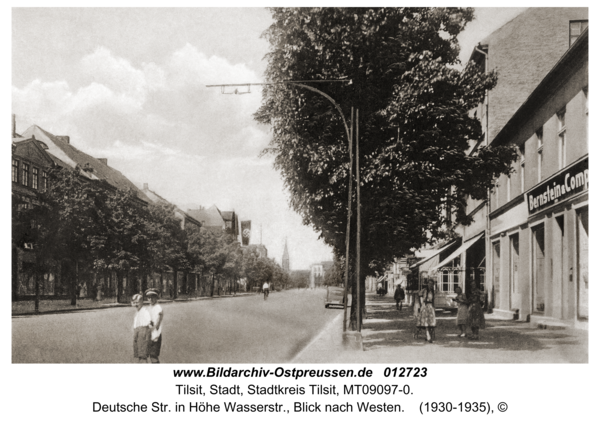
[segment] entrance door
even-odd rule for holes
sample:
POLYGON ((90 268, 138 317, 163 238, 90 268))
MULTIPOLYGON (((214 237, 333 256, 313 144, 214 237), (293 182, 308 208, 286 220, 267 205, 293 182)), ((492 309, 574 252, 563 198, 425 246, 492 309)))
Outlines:
POLYGON ((510 309, 515 310, 519 309, 520 305, 519 276, 519 235, 517 234, 510 237, 510 309))
POLYGON ((500 242, 496 242, 492 244, 493 256, 493 292, 492 294, 493 308, 500 308, 500 271, 501 265, 500 261, 501 257, 500 252, 500 242))
POLYGON ((577 212, 577 294, 578 292, 577 314, 579 319, 588 319, 588 209, 586 208, 577 212))
POLYGON ((540 225, 532 229, 533 247, 533 310, 536 313, 543 313, 545 309, 545 282, 544 278, 545 254, 544 225, 540 225))

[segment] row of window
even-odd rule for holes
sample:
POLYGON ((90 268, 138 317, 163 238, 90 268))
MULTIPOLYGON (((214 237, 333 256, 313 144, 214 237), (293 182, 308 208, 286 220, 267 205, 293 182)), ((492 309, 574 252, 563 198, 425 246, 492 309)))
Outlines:
POLYGON ((24 186, 30 187, 34 189, 40 189, 40 182, 42 191, 48 189, 48 172, 42 169, 41 176, 41 181, 40 180, 40 171, 38 168, 30 166, 28 163, 20 162, 16 159, 12 159, 12 182, 19 183, 19 182, 24 186))
MULTIPOLYGON (((556 113, 558 143, 557 148, 558 166, 556 170, 560 170, 564 168, 568 165, 567 159, 568 143, 567 139, 566 112, 566 107, 556 113)), ((544 158, 544 135, 543 126, 534 133, 537 140, 537 168, 536 183, 541 182, 543 178, 544 158)), ((519 147, 520 157, 519 175, 520 179, 520 195, 526 191, 526 171, 525 148, 526 142, 519 147)), ((511 190, 511 180, 514 175, 508 175, 506 183, 506 203, 513 199, 514 194, 511 190)), ((585 102, 585 110, 586 124, 587 126, 588 108, 588 96, 587 89, 583 90, 585 102)), ((499 192, 496 192, 495 199, 495 208, 499 207, 501 203, 499 192)), ((495 185, 499 188, 499 182, 495 185)))

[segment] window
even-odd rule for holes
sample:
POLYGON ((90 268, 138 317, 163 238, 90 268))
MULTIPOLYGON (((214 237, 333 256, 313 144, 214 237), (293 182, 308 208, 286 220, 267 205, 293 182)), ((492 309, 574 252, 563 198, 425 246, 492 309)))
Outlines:
POLYGON ((18 182, 18 172, 19 164, 18 160, 13 159, 12 162, 12 182, 18 182))
POLYGON ((569 34, 569 46, 571 46, 581 34, 588 26, 588 20, 581 20, 577 21, 570 21, 569 34))
POLYGON ((47 190, 48 188, 48 175, 47 171, 42 171, 42 188, 43 190, 47 190))
POLYGON ((521 193, 525 193, 525 143, 519 147, 520 155, 520 185, 521 193))
POLYGON ((558 164, 559 169, 565 168, 566 164, 566 137, 565 114, 565 109, 557 113, 558 123, 558 164))
POLYGON ((32 168, 32 188, 34 189, 38 189, 39 177, 39 172, 38 168, 34 168, 36 167, 32 168))
POLYGON ((537 182, 540 182, 542 179, 543 154, 543 128, 540 128, 536 133, 538 149, 537 164, 537 182))
POLYGON ((29 165, 25 163, 23 163, 22 166, 22 179, 21 181, 22 185, 27 186, 29 186, 29 165))

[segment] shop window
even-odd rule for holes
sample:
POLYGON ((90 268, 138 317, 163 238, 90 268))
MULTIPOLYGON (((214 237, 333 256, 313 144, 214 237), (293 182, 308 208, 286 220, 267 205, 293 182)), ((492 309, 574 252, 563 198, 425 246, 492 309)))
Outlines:
POLYGON ((460 286, 460 269, 456 268, 444 268, 440 271, 442 272, 441 279, 441 285, 440 290, 443 292, 451 293, 455 291, 456 288, 460 286))

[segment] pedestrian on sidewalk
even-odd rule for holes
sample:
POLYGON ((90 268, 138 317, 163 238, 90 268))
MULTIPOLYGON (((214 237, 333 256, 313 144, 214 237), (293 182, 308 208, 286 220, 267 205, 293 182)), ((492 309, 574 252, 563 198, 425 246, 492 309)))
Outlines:
POLYGON ((471 292, 469 298, 469 305, 467 319, 467 325, 471 327, 472 334, 471 339, 478 340, 479 338, 479 329, 485 329, 485 319, 482 307, 481 292, 478 287, 474 281, 471 286, 471 292))
POLYGON ((416 325, 418 329, 425 329, 427 342, 432 343, 435 335, 436 320, 434 307, 433 307, 435 296, 434 284, 432 280, 429 279, 428 286, 421 291, 419 295, 422 299, 422 305, 417 320, 416 325))
POLYGON ((399 283, 396 287, 394 294, 394 298, 396 302, 396 309, 400 311, 402 310, 402 304, 405 298, 405 293, 403 288, 402 288, 400 284, 399 283))
POLYGON ((152 323, 150 315, 148 311, 144 306, 143 301, 143 296, 139 294, 135 294, 132 299, 131 303, 137 310, 134 318, 133 329, 134 330, 133 343, 134 358, 138 360, 139 363, 147 363, 149 342, 151 338, 152 327, 152 323))
POLYGON ((148 289, 145 295, 149 298, 150 304, 148 307, 148 311, 153 324, 153 328, 150 339, 148 343, 148 353, 151 363, 156 364, 160 363, 159 358, 162 342, 162 334, 163 312, 162 308, 158 303, 158 292, 153 289, 148 289))
POLYGON ((466 328, 468 315, 469 301, 467 297, 463 292, 461 287, 457 286, 454 291, 457 295, 454 300, 458 305, 456 324, 460 331, 459 337, 466 337, 466 328))

